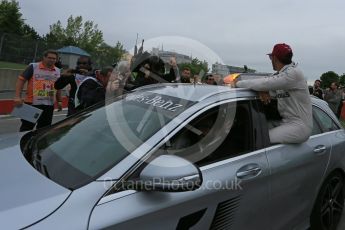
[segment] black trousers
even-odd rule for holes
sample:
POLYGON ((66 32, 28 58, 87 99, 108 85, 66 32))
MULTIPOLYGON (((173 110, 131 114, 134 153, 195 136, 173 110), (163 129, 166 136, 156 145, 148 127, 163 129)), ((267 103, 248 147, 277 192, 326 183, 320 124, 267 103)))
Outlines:
MULTIPOLYGON (((42 128, 46 126, 50 126, 52 123, 53 114, 54 110, 54 106, 46 105, 31 105, 37 108, 42 110, 42 113, 39 119, 38 119, 36 128, 38 129, 42 128)), ((21 125, 19 132, 20 130, 20 132, 33 130, 36 124, 25 120, 21 119, 22 124, 21 125)))

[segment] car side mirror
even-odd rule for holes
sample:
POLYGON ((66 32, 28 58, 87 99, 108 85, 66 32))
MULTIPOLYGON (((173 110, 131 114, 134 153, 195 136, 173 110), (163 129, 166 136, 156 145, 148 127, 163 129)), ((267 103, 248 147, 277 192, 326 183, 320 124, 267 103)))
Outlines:
POLYGON ((147 165, 141 172, 138 179, 132 180, 126 182, 126 189, 133 189, 143 191, 154 191, 173 192, 177 192, 192 191, 197 189, 201 186, 202 182, 202 175, 200 169, 192 163, 180 157, 172 155, 161 155, 156 158, 147 165))

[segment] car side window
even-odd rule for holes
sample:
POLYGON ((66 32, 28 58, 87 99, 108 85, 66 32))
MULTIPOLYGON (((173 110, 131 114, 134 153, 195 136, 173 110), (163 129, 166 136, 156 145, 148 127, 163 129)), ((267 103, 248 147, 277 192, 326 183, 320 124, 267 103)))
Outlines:
MULTIPOLYGON (((319 124, 323 122, 325 127, 324 130, 326 130, 330 131, 339 129, 339 128, 333 121, 330 117, 321 110, 313 106, 313 125, 312 136, 315 135, 323 133, 323 131, 319 124), (320 122, 318 121, 321 120, 320 122)), ((277 108, 277 103, 276 99, 272 99, 270 104, 265 105, 262 103, 263 110, 267 121, 268 123, 269 128, 276 127, 275 123, 277 122, 277 124, 281 121, 281 117, 277 108)))
POLYGON ((313 113, 316 118, 320 123, 321 127, 323 131, 323 132, 327 132, 336 130, 340 129, 336 123, 334 122, 332 118, 323 111, 320 109, 314 106, 313 107, 313 113))
POLYGON ((313 128, 311 136, 319 134, 323 133, 322 132, 322 131, 316 119, 314 113, 313 116, 313 128))
POLYGON ((200 166, 205 165, 249 152, 253 150, 254 146, 251 116, 249 102, 239 102, 235 103, 230 103, 214 107, 200 115, 183 128, 165 144, 162 150, 168 151, 168 154, 174 154, 183 157, 200 166))

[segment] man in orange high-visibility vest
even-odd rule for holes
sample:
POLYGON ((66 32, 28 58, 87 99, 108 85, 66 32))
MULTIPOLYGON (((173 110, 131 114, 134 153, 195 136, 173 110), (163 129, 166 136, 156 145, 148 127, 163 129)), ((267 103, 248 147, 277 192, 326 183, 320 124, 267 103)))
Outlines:
MULTIPOLYGON (((15 106, 17 106, 23 103, 29 104, 43 111, 40 117, 37 122, 37 129, 47 126, 51 125, 53 116, 55 97, 58 103, 59 109, 61 109, 61 91, 56 91, 54 88, 54 84, 56 80, 60 77, 60 69, 54 65, 58 57, 58 53, 53 50, 49 50, 44 53, 42 62, 35 63, 31 63, 18 78, 16 85, 16 92, 14 100, 15 106), (22 99, 21 95, 25 82, 28 82, 27 86, 26 97, 25 99, 22 99)), ((33 129, 36 124, 22 119, 22 124, 19 131, 28 131, 33 129)))

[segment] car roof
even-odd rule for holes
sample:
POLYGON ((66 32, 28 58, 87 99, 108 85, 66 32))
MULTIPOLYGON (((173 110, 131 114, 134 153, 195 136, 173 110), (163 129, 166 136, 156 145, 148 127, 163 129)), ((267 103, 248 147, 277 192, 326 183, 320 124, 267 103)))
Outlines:
POLYGON ((311 95, 311 99, 312 103, 313 104, 317 105, 323 109, 329 111, 329 107, 327 102, 319 98, 314 96, 315 95, 311 95))
MULTIPOLYGON (((153 84, 141 87, 134 90, 136 92, 149 92, 172 97, 177 97, 186 100, 198 102, 205 100, 214 96, 225 96, 230 99, 232 98, 251 97, 257 96, 257 92, 246 88, 232 88, 228 86, 213 85, 203 84, 179 83, 164 83, 160 84, 153 84)), ((312 103, 327 111, 329 111, 328 103, 312 95, 311 94, 311 99, 312 103)))
POLYGON ((211 97, 216 96, 230 94, 226 97, 233 98, 243 97, 250 96, 254 96, 257 94, 253 91, 248 89, 242 88, 232 88, 228 86, 213 85, 203 84, 179 83, 163 83, 161 84, 153 84, 141 87, 136 89, 135 92, 149 92, 168 96, 181 98, 182 99, 191 101, 195 101, 199 102, 211 97))

